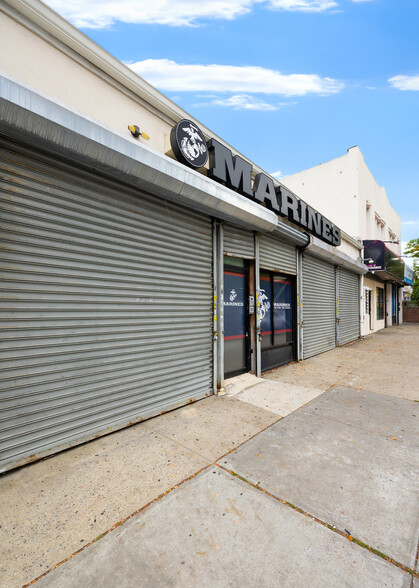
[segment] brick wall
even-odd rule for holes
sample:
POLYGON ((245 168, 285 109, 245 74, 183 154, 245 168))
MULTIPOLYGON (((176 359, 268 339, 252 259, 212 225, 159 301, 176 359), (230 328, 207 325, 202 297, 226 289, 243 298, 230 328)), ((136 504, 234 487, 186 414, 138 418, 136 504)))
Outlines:
POLYGON ((404 304, 403 307, 403 322, 408 323, 419 323, 419 306, 409 306, 404 304))

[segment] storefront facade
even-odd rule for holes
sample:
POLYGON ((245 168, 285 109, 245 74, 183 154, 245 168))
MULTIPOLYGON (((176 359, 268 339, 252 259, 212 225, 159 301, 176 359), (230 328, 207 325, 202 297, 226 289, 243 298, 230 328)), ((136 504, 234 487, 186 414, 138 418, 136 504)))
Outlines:
MULTIPOLYGON (((113 95, 114 110, 120 113, 127 104, 123 132, 118 120, 107 126, 92 117, 88 108, 65 103, 52 86, 36 88, 22 60, 15 69, 20 75, 18 81, 10 74, 16 55, 4 58, 0 83, 1 236, 3 364, 1 378, 0 471, 5 471, 220 391, 226 377, 249 371, 259 374, 293 361, 302 360, 358 338, 360 334, 360 296, 362 277, 366 269, 357 256, 342 251, 340 229, 193 120, 137 79, 137 115, 133 116, 133 103, 126 103, 130 81, 122 63, 112 79, 114 91, 126 73, 126 92, 113 95), (138 118, 144 117, 146 130, 154 129, 151 149, 134 129, 138 118), (177 133, 188 128, 186 139, 177 133), (208 149, 209 160, 200 159, 208 149), (189 146, 182 156, 181 144, 189 146)), ((73 38, 85 49, 77 55, 82 61, 90 50, 90 73, 79 64, 78 74, 88 87, 98 76, 100 49, 39 3, 33 5, 48 22, 49 45, 40 47, 39 26, 31 30, 25 6, 15 0, 7 3, 10 14, 1 14, 4 32, 24 37, 33 50, 46 51, 51 61, 63 59, 63 39, 73 38), (25 30, 18 32, 19 20, 25 20, 25 30)), ((103 78, 113 63, 101 62, 103 78)), ((75 55, 67 66, 75 69, 75 55)))
POLYGON ((364 240, 364 261, 369 270, 364 280, 364 326, 366 334, 382 328, 400 324, 402 320, 402 288, 406 284, 405 273, 405 262, 395 253, 381 240, 364 240))

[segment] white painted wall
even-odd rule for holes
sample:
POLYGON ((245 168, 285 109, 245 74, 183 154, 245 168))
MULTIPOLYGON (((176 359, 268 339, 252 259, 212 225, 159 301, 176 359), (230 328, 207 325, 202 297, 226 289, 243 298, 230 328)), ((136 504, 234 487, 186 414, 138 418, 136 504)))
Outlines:
POLYGON ((128 138, 132 136, 127 126, 136 124, 150 136, 149 146, 163 154, 165 147, 164 137, 170 130, 171 126, 145 108, 135 96, 131 96, 91 64, 82 65, 83 59, 70 56, 72 52, 59 49, 0 11, 0 26, 2 42, 2 50, 0 54, 0 73, 35 90, 72 110, 87 116, 99 122, 104 126, 128 138))
POLYGON ((379 186, 367 166, 359 148, 356 146, 349 149, 346 155, 295 174, 281 178, 281 182, 340 227, 344 231, 353 237, 362 239, 399 240, 399 245, 392 244, 388 247, 400 256, 401 250, 400 240, 401 234, 401 219, 389 203, 385 188, 379 186))

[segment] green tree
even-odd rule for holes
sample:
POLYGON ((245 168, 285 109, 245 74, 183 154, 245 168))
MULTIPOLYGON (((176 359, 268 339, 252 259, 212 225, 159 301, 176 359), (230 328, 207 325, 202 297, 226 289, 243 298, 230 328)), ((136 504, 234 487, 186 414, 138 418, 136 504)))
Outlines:
POLYGON ((410 256, 410 257, 419 259, 419 238, 415 238, 417 239, 412 239, 408 242, 407 243, 405 249, 404 254, 410 256))
POLYGON ((408 256, 413 259, 413 263, 414 279, 413 289, 411 297, 411 301, 419 305, 419 238, 416 238, 409 241, 406 245, 404 252, 404 254, 408 256))
POLYGON ((411 302, 413 302, 417 305, 419 305, 419 280, 417 279, 416 279, 413 286, 413 289, 411 297, 411 302))

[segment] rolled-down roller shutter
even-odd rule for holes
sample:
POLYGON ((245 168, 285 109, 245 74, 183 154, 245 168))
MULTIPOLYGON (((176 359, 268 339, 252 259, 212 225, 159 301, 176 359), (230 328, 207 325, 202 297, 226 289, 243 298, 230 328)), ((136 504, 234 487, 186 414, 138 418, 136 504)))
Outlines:
POLYGON ((0 369, 0 470, 8 469, 208 395, 212 392, 212 229, 210 219, 113 182, 102 182, 100 178, 63 164, 57 165, 46 157, 39 159, 0 144, 1 292, 2 363, 0 369))
POLYGON ((266 269, 283 273, 295 275, 297 272, 297 260, 296 247, 288 243, 267 235, 262 234, 259 238, 259 245, 260 267, 266 269))
POLYGON ((227 255, 242 258, 254 259, 255 255, 254 239, 254 235, 253 231, 248 230, 226 223, 223 231, 224 253, 227 255))
POLYGON ((359 276, 343 268, 339 268, 338 273, 338 286, 339 297, 338 301, 339 315, 339 343, 340 345, 357 339, 360 335, 360 303, 359 280, 359 276))
POLYGON ((336 345, 336 291, 335 270, 334 266, 314 257, 307 255, 303 255, 303 291, 302 295, 303 305, 303 359, 333 349, 336 345))

